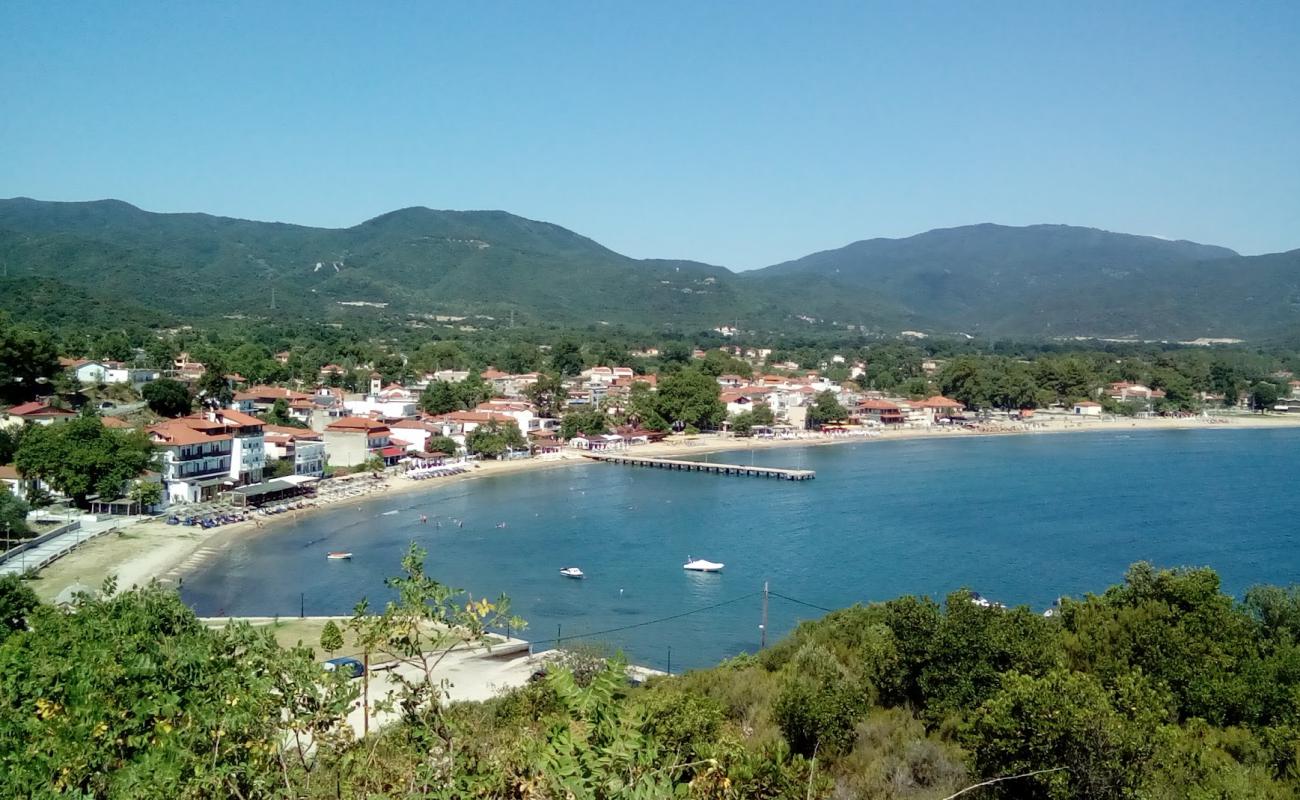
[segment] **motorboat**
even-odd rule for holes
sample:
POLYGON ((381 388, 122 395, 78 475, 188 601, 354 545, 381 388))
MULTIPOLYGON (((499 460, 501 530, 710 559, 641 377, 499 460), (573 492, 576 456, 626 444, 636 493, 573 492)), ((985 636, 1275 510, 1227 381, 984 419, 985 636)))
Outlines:
POLYGON ((691 559, 688 555, 688 561, 683 565, 683 569, 691 571, 706 572, 719 572, 724 568, 725 564, 701 559, 691 559))
POLYGON ((350 560, 353 556, 352 552, 332 551, 327 554, 327 559, 332 560, 350 560))
POLYGON ((571 566, 560 569, 560 574, 567 578, 576 579, 581 579, 585 577, 584 573, 580 568, 571 566))

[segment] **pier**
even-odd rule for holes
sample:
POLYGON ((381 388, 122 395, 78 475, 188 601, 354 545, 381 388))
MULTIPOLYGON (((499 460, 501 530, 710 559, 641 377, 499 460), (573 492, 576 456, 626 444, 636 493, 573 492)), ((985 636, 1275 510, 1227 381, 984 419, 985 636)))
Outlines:
POLYGON ((809 470, 704 462, 610 454, 600 454, 584 453, 585 457, 599 461, 631 466, 651 467, 663 469, 754 477, 775 478, 783 480, 800 481, 815 479, 815 471, 809 470))

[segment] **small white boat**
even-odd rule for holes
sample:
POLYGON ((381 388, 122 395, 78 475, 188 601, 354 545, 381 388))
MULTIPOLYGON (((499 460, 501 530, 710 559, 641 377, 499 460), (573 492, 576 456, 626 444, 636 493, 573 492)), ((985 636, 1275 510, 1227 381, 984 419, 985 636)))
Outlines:
POLYGON ((568 578, 577 579, 581 579, 585 577, 583 571, 577 567, 566 567, 561 569, 560 570, 560 574, 568 578))
POLYGON ((691 559, 688 555, 688 561, 683 565, 683 569, 691 571, 706 572, 719 572, 724 568, 725 564, 701 559, 691 559))
POLYGON ((334 551, 327 553, 327 559, 332 560, 350 560, 353 555, 351 552, 334 551))

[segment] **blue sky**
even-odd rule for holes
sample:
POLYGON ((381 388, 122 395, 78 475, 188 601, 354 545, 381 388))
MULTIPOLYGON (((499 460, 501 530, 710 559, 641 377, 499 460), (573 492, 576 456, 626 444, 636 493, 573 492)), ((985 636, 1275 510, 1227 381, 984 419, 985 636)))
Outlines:
POLYGON ((694 258, 737 268, 762 266, 861 239, 985 221, 1013 224, 1059 222, 1221 244, 1249 254, 1300 248, 1300 11, 1299 2, 677 3, 53 3, 10 0, 0 7, 0 195, 70 200, 116 197, 155 211, 199 211, 325 226, 346 226, 404 205, 464 209, 497 208, 564 225, 631 256, 694 258))

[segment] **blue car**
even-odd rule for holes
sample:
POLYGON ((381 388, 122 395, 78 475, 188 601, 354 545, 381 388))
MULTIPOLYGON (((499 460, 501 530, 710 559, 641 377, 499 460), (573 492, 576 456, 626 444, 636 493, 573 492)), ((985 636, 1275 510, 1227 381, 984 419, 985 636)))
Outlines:
POLYGON ((365 666, 361 661, 353 657, 337 657, 329 660, 323 663, 323 667, 327 672, 340 671, 344 671, 349 674, 349 678, 358 678, 365 674, 365 666))

